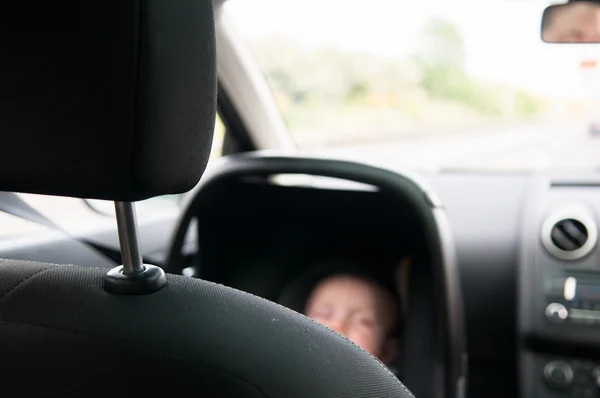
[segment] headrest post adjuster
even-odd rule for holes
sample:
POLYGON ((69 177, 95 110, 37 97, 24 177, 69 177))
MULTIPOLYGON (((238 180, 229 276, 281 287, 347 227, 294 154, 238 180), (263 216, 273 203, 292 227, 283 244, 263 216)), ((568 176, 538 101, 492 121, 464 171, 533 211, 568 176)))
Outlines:
POLYGON ((137 295, 153 293, 166 285, 167 280, 164 271, 159 267, 152 265, 143 264, 142 255, 138 235, 138 231, 135 210, 135 206, 133 202, 120 202, 116 201, 115 206, 119 238, 122 256, 123 265, 110 270, 106 276, 104 287, 107 292, 115 294, 122 294, 137 295))

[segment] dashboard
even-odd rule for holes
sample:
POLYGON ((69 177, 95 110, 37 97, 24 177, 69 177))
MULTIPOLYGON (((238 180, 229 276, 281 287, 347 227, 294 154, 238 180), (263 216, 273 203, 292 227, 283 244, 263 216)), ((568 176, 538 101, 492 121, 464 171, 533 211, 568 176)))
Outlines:
POLYGON ((454 173, 428 179, 446 207, 456 244, 465 308, 467 341, 469 356, 469 389, 472 396, 571 397, 600 397, 600 329, 600 269, 597 226, 600 207, 600 180, 593 175, 543 174, 519 175, 478 175, 454 173))
POLYGON ((428 181, 440 198, 447 212, 456 248, 463 297, 466 329, 467 349, 469 357, 469 397, 497 397, 518 396, 516 338, 517 269, 522 209, 527 197, 529 184, 537 178, 527 175, 475 175, 468 173, 453 173, 429 177, 428 181))

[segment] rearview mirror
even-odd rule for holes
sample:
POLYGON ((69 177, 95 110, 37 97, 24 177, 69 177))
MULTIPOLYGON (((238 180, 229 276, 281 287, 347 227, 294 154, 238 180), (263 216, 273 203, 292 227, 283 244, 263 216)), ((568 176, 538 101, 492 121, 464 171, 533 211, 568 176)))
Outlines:
POLYGON ((547 43, 600 43, 600 1, 578 0, 572 0, 566 4, 551 5, 544 10, 541 27, 541 36, 543 41, 547 43))

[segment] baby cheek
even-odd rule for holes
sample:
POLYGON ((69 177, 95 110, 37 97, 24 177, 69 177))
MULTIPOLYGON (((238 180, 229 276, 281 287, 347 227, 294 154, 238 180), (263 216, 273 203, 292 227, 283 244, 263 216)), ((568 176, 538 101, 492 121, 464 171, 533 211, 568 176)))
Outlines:
POLYGON ((368 352, 377 357, 380 355, 382 342, 379 334, 375 331, 356 330, 352 330, 347 337, 354 342, 363 349, 368 352))

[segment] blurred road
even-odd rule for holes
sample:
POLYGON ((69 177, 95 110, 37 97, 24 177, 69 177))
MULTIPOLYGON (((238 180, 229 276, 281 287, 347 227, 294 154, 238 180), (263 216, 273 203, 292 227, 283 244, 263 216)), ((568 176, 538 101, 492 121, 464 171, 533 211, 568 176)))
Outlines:
POLYGON ((600 136, 592 137, 588 132, 588 121, 577 121, 519 126, 495 127, 487 131, 483 128, 462 133, 448 133, 401 136, 393 140, 341 146, 311 152, 319 155, 364 161, 392 168, 408 168, 418 170, 436 171, 442 168, 451 168, 481 170, 534 170, 557 169, 565 170, 582 169, 592 169, 600 166, 600 136))

